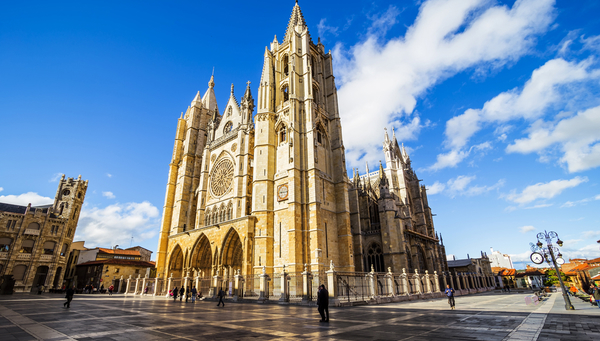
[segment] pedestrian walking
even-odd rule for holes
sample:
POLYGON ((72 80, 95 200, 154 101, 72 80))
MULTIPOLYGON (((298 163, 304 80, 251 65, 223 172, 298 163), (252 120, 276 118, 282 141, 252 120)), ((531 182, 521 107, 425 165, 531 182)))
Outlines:
POLYGON ((70 308, 70 304, 73 298, 75 291, 75 287, 74 286, 69 288, 66 290, 66 294, 65 298, 68 300, 63 304, 64 307, 69 308, 70 308))
POLYGON ((196 298, 197 294, 197 291, 195 287, 192 287, 191 292, 191 299, 192 303, 195 303, 196 298))
POLYGON ((445 294, 446 294, 448 298, 448 302, 452 310, 455 310, 455 301, 454 296, 455 292, 453 288, 450 287, 450 285, 447 285, 447 287, 445 290, 445 294))
POLYGON ((217 305, 218 307, 222 303, 224 308, 224 303, 223 299, 225 295, 225 293, 223 289, 219 289, 221 290, 218 292, 219 301, 217 305))
POLYGON ((103 294, 104 292, 104 285, 102 284, 100 288, 100 293, 103 294))
POLYGON ((189 296, 191 292, 190 287, 188 286, 185 291, 185 295, 186 301, 185 301, 187 304, 189 296))
POLYGON ((144 294, 147 295, 149 290, 149 288, 147 285, 144 291, 144 294))
POLYGON ((38 291, 38 295, 41 295, 43 291, 44 288, 43 285, 39 284, 41 285, 38 285, 37 289, 38 291))
POLYGON ((111 287, 110 285, 108 289, 109 293, 109 296, 112 295, 114 288, 114 287, 112 284, 111 287))
POLYGON ((172 289, 171 293, 173 297, 174 301, 176 301, 177 296, 178 292, 178 288, 176 287, 173 289, 172 289))
POLYGON ((183 284, 179 291, 180 302, 182 301, 185 291, 184 286, 183 288, 183 284))
POLYGON ((319 313, 321 317, 320 323, 321 322, 329 322, 329 314, 328 310, 329 296, 328 292, 324 285, 320 285, 319 288, 317 295, 317 304, 319 313))

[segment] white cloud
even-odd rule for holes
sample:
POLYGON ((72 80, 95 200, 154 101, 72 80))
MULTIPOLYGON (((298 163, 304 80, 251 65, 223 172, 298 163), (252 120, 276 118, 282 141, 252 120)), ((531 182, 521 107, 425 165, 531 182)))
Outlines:
POLYGON ((427 188, 427 194, 432 195, 437 194, 441 192, 445 189, 445 185, 441 183, 436 181, 434 184, 427 188))
POLYGON ((106 175, 107 177, 112 178, 112 174, 108 173, 106 173, 106 175))
POLYGON ((159 212, 157 208, 147 201, 140 203, 115 204, 102 208, 94 207, 90 208, 85 205, 82 210, 75 236, 76 239, 86 241, 86 245, 109 247, 115 245, 128 245, 133 235, 137 243, 152 238, 156 233, 159 227, 159 212))
POLYGON ((432 195, 444 192, 447 196, 454 197, 458 195, 465 196, 473 196, 485 193, 503 186, 505 181, 502 179, 492 186, 469 186, 476 177, 474 176, 468 176, 462 175, 448 180, 446 184, 436 181, 434 184, 427 188, 427 193, 432 195))
POLYGON ((2 192, 4 190, 3 187, 0 187, 0 192, 2 192))
POLYGON ((56 182, 61 179, 61 178, 63 175, 63 173, 54 173, 50 179, 49 182, 56 182))
POLYGON ((325 37, 326 34, 330 34, 334 36, 338 36, 338 27, 335 27, 326 25, 326 18, 322 18, 317 25, 319 38, 320 37, 325 37))
POLYGON ((561 208, 569 207, 573 207, 578 205, 581 204, 586 203, 591 201, 600 200, 600 195, 596 195, 596 196, 575 201, 568 201, 561 205, 561 208))
POLYGON ((600 116, 600 105, 583 111, 572 117, 561 120, 557 123, 536 122, 529 130, 529 137, 516 140, 513 144, 509 145, 506 150, 510 153, 514 152, 526 154, 533 152, 541 152, 555 144, 559 145, 563 155, 560 160, 561 163, 566 164, 569 172, 576 172, 594 168, 600 166, 600 116))
MULTIPOLYGON (((467 109, 463 114, 454 117, 447 121, 445 133, 446 137, 445 147, 451 151, 438 155, 437 162, 429 168, 435 170, 447 167, 454 167, 471 152, 464 149, 470 138, 487 124, 493 123, 502 125, 495 132, 498 136, 498 140, 503 141, 507 138, 505 124, 511 120, 520 119, 533 120, 538 118, 554 105, 560 102, 569 102, 574 97, 570 94, 581 90, 575 84, 598 78, 600 74, 599 70, 588 70, 593 62, 591 58, 578 63, 568 62, 560 58, 549 61, 534 71, 522 90, 515 88, 500 94, 485 103, 482 109, 467 109), (461 155, 461 158, 456 158, 451 162, 444 162, 450 155, 461 155)), ((559 134, 553 139, 549 138, 533 143, 534 138, 523 139, 523 147, 514 145, 507 148, 507 152, 520 152, 524 153, 541 150, 554 143, 565 141, 571 141, 576 137, 571 134, 566 135, 559 134)), ((597 140, 588 135, 582 142, 585 147, 597 140)), ((598 131, 599 118, 588 131, 593 130, 598 131)), ((572 130, 570 126, 583 123, 577 122, 566 128, 572 130)), ((538 135, 548 133, 542 130, 538 135)), ((600 163, 600 156, 598 156, 596 162, 600 163)), ((597 116, 596 112, 588 116, 597 116)), ((531 134, 539 131, 535 130, 531 134)))
POLYGON ((115 196, 112 192, 108 191, 104 192, 102 192, 102 195, 107 198, 112 199, 116 198, 115 197, 115 196))
POLYGON ((397 37, 385 42, 381 38, 388 28, 396 22, 398 10, 393 7, 376 19, 368 32, 365 40, 347 49, 338 44, 334 49, 334 61, 339 83, 340 110, 345 130, 345 142, 349 166, 358 166, 365 160, 374 163, 379 157, 381 146, 381 132, 384 127, 391 125, 396 128, 398 138, 402 141, 414 138, 422 127, 415 119, 414 109, 418 98, 436 84, 457 73, 470 68, 497 68, 516 60, 528 52, 535 42, 535 36, 546 31, 553 18, 553 0, 526 0, 516 1, 512 8, 500 5, 494 7, 488 0, 432 0, 424 2, 414 23, 408 29, 404 37, 397 37))
POLYGON ((538 183, 534 185, 527 186, 521 193, 517 193, 513 190, 510 194, 504 196, 509 200, 519 204, 526 204, 538 199, 550 199, 561 193, 566 189, 578 186, 580 184, 588 181, 587 177, 576 177, 570 180, 554 180, 547 183, 538 183))
POLYGON ((592 239, 590 238, 597 239, 599 236, 600 238, 600 230, 596 230, 598 231, 585 231, 582 233, 584 238, 587 239, 592 239))
POLYGON ((34 206, 53 204, 54 200, 55 199, 51 198, 42 196, 37 193, 33 192, 28 192, 23 194, 17 195, 4 195, 0 196, 0 202, 8 203, 10 204, 26 206, 30 203, 34 206))
POLYGON ((520 232, 522 233, 526 233, 532 231, 536 230, 535 229, 535 227, 530 225, 526 225, 528 226, 523 226, 519 228, 520 232))

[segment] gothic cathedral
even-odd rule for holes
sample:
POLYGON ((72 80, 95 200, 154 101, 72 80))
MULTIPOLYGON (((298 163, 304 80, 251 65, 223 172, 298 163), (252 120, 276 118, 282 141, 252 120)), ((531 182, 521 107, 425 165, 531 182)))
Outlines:
POLYGON ((296 2, 282 43, 275 39, 265 51, 262 74, 255 100, 248 82, 241 102, 235 97, 233 84, 226 107, 220 112, 214 93, 214 76, 210 80, 203 96, 198 93, 178 121, 172 159, 170 166, 157 257, 157 273, 163 277, 182 277, 193 271, 198 277, 208 278, 217 275, 230 277, 235 273, 251 275, 265 271, 270 274, 286 271, 300 273, 306 268, 312 272, 323 272, 333 263, 337 271, 383 271, 389 267, 394 271, 417 269, 435 271, 447 270, 445 256, 434 230, 424 186, 420 186, 405 152, 400 150, 395 139, 384 144, 387 168, 360 177, 356 171, 353 181, 348 178, 331 56, 320 42, 313 44, 300 8, 296 2))

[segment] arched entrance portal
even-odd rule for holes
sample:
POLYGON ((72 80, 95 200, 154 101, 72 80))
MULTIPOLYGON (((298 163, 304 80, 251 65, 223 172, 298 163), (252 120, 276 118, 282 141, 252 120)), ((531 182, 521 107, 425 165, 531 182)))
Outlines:
POLYGON ((198 240, 193 250, 191 258, 190 266, 193 270, 197 271, 197 276, 201 278, 209 278, 213 275, 212 272, 212 257, 210 243, 208 239, 204 234, 198 240))
POLYGON ((179 278, 183 276, 183 253, 179 245, 177 245, 171 254, 171 258, 169 262, 169 269, 166 277, 170 277, 172 272, 174 278, 179 278))
POLYGON ((237 232, 233 229, 231 229, 228 234, 222 249, 221 262, 221 267, 224 271, 223 275, 229 276, 233 276, 233 272, 239 270, 237 269, 242 269, 243 259, 243 249, 241 241, 237 232))

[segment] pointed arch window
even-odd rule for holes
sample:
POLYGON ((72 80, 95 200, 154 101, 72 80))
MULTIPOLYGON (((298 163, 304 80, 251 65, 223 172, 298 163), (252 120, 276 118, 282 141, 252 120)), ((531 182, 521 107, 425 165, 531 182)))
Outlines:
POLYGON ((283 101, 285 102, 289 100, 288 85, 285 85, 282 89, 283 101))
POLYGON ((313 55, 311 58, 311 71, 313 79, 315 78, 316 73, 315 68, 316 70, 316 61, 313 55))
POLYGON ((283 72, 283 73, 286 78, 289 74, 289 58, 286 54, 283 58, 282 62, 283 72))
POLYGON ((320 130, 317 130, 317 142, 320 144, 322 144, 322 134, 320 130))
POLYGON ((284 127, 282 127, 280 131, 280 143, 285 142, 286 142, 287 136, 286 128, 284 127))
POLYGON ((367 271, 371 271, 370 270, 372 266, 376 273, 377 272, 384 272, 385 270, 382 248, 380 244, 373 242, 369 247, 367 251, 365 264, 367 265, 367 271))

